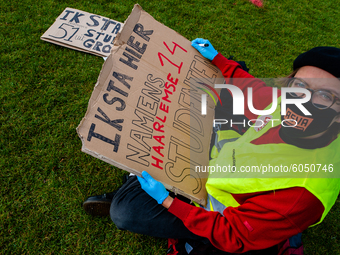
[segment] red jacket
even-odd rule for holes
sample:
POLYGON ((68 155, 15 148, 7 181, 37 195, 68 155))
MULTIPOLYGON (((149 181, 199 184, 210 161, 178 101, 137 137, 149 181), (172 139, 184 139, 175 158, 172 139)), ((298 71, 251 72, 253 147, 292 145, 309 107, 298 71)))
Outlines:
MULTIPOLYGON (((281 242, 301 232, 320 219, 324 210, 322 203, 312 194, 304 188, 300 187, 272 191, 243 194, 232 194, 234 198, 241 206, 235 207, 229 207, 224 210, 222 215, 218 212, 209 212, 204 209, 190 205, 175 198, 168 211, 182 220, 186 227, 192 232, 200 236, 207 237, 214 246, 221 250, 232 253, 242 253, 251 250, 256 250, 268 248, 281 242)), ((272 88, 267 86, 261 81, 252 79, 252 82, 248 84, 244 81, 240 87, 243 91, 246 99, 247 97, 246 87, 253 86, 253 104, 256 109, 263 109, 269 105, 272 101, 272 88)), ((237 62, 228 60, 219 53, 211 62, 218 67, 226 78, 255 78, 243 70, 237 62)), ((271 130, 252 142, 254 144, 279 143, 284 143, 279 134, 279 130, 280 126, 270 129, 271 130)), ((251 113, 245 105, 245 116, 249 119, 255 119, 258 117, 251 113)))

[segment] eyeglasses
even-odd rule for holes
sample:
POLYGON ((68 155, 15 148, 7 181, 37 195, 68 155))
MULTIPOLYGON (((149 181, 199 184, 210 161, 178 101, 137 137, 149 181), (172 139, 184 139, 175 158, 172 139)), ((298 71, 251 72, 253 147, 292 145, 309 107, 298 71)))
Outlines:
MULTIPOLYGON (((288 83, 288 87, 297 88, 302 88, 306 89, 311 92, 311 99, 312 103, 316 108, 321 109, 327 109, 331 107, 335 102, 340 103, 340 99, 331 92, 326 90, 314 90, 309 88, 310 86, 304 81, 298 78, 291 77, 293 78, 290 78, 288 83)), ((299 93, 289 92, 290 95, 294 97, 298 97, 302 98, 306 96, 304 93, 299 93)))

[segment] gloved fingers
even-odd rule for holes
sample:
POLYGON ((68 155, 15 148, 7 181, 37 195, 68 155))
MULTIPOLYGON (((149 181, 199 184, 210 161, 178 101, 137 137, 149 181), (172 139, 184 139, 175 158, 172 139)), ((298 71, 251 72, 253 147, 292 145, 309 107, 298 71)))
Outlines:
POLYGON ((145 188, 145 185, 148 185, 147 181, 143 178, 138 176, 137 177, 137 178, 140 183, 143 189, 144 186, 145 188))
MULTIPOLYGON (((210 44, 209 40, 200 38, 197 38, 195 39, 191 42, 192 46, 197 45, 199 46, 201 44, 210 44)), ((202 47, 201 45, 200 47, 202 47)))
POLYGON ((199 45, 202 44, 209 43, 209 41, 205 39, 199 38, 197 38, 193 40, 191 44, 196 50, 200 51, 204 48, 203 47, 199 45))
POLYGON ((198 38, 192 41, 192 46, 202 54, 202 56, 212 61, 214 58, 218 53, 207 39, 198 38))
POLYGON ((200 47, 199 44, 193 43, 192 46, 193 47, 200 52, 201 45, 200 47))
POLYGON ((154 181, 153 177, 147 172, 145 171, 143 171, 142 174, 143 177, 148 183, 154 181))
POLYGON ((192 41, 192 45, 195 44, 204 44, 210 42, 208 40, 201 38, 197 38, 193 40, 192 41))
POLYGON ((142 172, 142 177, 137 176, 138 180, 140 183, 143 190, 153 198, 157 201, 158 204, 162 204, 169 194, 169 192, 167 191, 162 183, 157 181, 153 179, 151 175, 145 171, 142 172))

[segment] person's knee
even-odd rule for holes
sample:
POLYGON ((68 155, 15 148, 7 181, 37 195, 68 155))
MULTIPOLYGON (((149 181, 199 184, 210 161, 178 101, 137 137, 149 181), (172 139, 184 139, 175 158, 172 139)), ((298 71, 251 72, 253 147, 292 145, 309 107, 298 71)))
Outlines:
POLYGON ((111 219, 117 227, 118 229, 122 230, 126 229, 126 227, 128 219, 126 216, 128 214, 124 213, 124 209, 121 202, 120 204, 117 200, 118 199, 113 199, 111 204, 110 211, 110 215, 111 219))

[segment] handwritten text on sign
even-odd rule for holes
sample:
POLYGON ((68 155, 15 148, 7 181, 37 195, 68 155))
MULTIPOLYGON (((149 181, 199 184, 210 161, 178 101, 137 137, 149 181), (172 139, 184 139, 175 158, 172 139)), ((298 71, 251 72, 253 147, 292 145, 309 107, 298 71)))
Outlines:
POLYGON ((201 97, 202 91, 198 87, 198 83, 203 80, 206 84, 213 85, 216 77, 223 78, 219 70, 203 57, 191 46, 191 42, 171 29, 158 22, 136 5, 131 14, 125 22, 123 30, 118 34, 110 55, 104 64, 90 100, 87 112, 77 130, 83 144, 82 149, 85 152, 120 168, 136 174, 147 171, 156 179, 162 181, 167 188, 184 195, 200 203, 204 204, 206 200, 205 185, 206 174, 195 172, 195 166, 208 164, 210 137, 212 129, 209 119, 214 117, 212 105, 208 109, 211 113, 202 117, 201 113, 201 97))
POLYGON ((42 39, 56 44, 101 56, 109 56, 113 43, 113 41, 118 33, 121 29, 123 24, 117 21, 97 15, 74 9, 66 8, 51 27, 47 30, 41 38, 42 39))
MULTIPOLYGON (((188 88, 183 88, 178 99, 173 97, 176 91, 179 79, 176 76, 181 74, 183 62, 178 63, 174 63, 170 56, 175 55, 177 51, 187 52, 187 50, 175 42, 168 45, 164 40, 164 52, 157 52, 160 66, 168 69, 167 65, 173 65, 176 69, 176 74, 168 73, 165 80, 161 78, 154 78, 153 74, 147 74, 147 81, 144 82, 145 88, 141 89, 141 94, 138 99, 134 112, 136 118, 131 123, 139 128, 132 128, 130 132, 130 138, 138 144, 127 143, 127 149, 131 152, 126 155, 126 159, 147 167, 152 166, 160 170, 165 170, 168 176, 171 180, 176 182, 181 181, 186 177, 190 175, 189 167, 187 172, 183 170, 180 175, 174 174, 175 164, 184 161, 189 164, 192 164, 188 155, 190 149, 200 153, 203 151, 203 145, 198 136, 204 137, 204 129, 200 128, 191 130, 189 121, 193 114, 190 110, 190 104, 185 100, 194 93, 188 88), (195 144, 186 143, 170 133, 165 131, 165 124, 171 125, 178 131, 187 135, 191 133, 192 138, 190 142, 195 141, 195 144), (178 108, 175 112, 174 119, 169 120, 168 115, 175 98, 177 100, 174 107, 178 108), (168 155, 168 161, 165 165, 166 151, 168 155), (187 153, 180 153, 186 148, 187 153), (167 147, 166 140, 170 141, 167 147)), ((147 49, 150 38, 154 30, 145 30, 142 24, 137 23, 133 30, 135 34, 130 36, 124 51, 119 61, 131 69, 138 70, 138 63, 147 49), (139 37, 143 42, 137 41, 135 36, 139 37)), ((126 108, 126 103, 131 87, 131 83, 135 78, 126 74, 130 72, 122 73, 114 71, 106 87, 106 91, 103 95, 103 101, 107 104, 111 106, 115 105, 115 111, 124 111, 126 108), (114 82, 118 83, 124 86, 119 86, 114 82)), ((95 131, 96 124, 92 123, 88 133, 87 139, 90 143, 93 137, 99 139, 104 142, 111 144, 113 152, 118 153, 121 141, 124 119, 110 119, 106 113, 98 106, 95 118, 100 120, 114 128, 109 132, 112 136, 114 129, 115 133, 114 139, 109 138, 95 131)), ((209 63, 200 56, 196 56, 183 83, 190 86, 190 78, 204 78, 205 70, 198 72, 196 66, 198 61, 202 66, 210 67, 209 63)), ((198 117, 193 119, 199 124, 194 126, 203 127, 202 121, 200 118, 200 101, 198 100, 195 109, 198 117)), ((200 191, 203 185, 197 175, 197 180, 198 184, 194 194, 200 191)))
MULTIPOLYGON (((130 138, 139 144, 126 143, 128 151, 133 152, 126 155, 126 159, 147 167, 151 165, 156 168, 162 170, 166 170, 168 177, 174 181, 181 181, 187 176, 189 172, 178 175, 174 174, 172 170, 175 166, 176 162, 183 161, 190 164, 190 158, 181 153, 184 148, 190 150, 190 143, 186 144, 178 138, 165 131, 165 124, 169 125, 173 124, 173 128, 184 134, 189 134, 191 131, 189 118, 182 117, 191 115, 190 110, 190 106, 184 101, 185 97, 189 97, 189 90, 183 88, 178 100, 175 105, 178 109, 178 104, 185 107, 176 110, 174 119, 169 120, 168 115, 171 108, 171 104, 174 99, 173 95, 176 91, 178 82, 177 74, 180 75, 183 62, 178 63, 174 63, 170 56, 175 55, 177 51, 187 52, 187 50, 175 42, 168 44, 163 40, 164 52, 157 52, 160 66, 168 69, 167 65, 173 65, 176 69, 176 74, 168 73, 165 81, 161 78, 154 78, 154 74, 147 74, 147 80, 144 84, 146 87, 142 89, 136 105, 134 113, 137 118, 132 120, 132 124, 140 128, 131 129, 130 138), (165 155, 166 140, 169 140, 167 153, 169 162, 165 164, 165 155), (152 140, 156 141, 156 145, 150 141, 152 140)), ((138 70, 138 63, 147 49, 147 45, 154 30, 145 30, 142 24, 136 24, 133 30, 135 34, 130 36, 125 49, 119 61, 134 70, 138 70), (136 40, 135 35, 146 42, 142 43, 136 40)), ((103 99, 106 104, 111 105, 116 104, 116 111, 123 111, 126 107, 126 100, 129 94, 131 87, 130 83, 134 78, 126 74, 112 72, 112 78, 107 85, 105 94, 103 94, 103 99), (121 88, 114 85, 117 81, 124 86, 121 88)), ((116 119, 112 120, 98 107, 95 117, 110 125, 116 130, 115 140, 95 132, 95 123, 91 124, 87 139, 89 141, 94 137, 114 146, 112 151, 118 153, 121 137, 120 133, 123 129, 124 119, 116 119)), ((199 153, 203 151, 203 144, 199 138, 194 135, 195 145, 191 147, 199 153)), ((198 61, 204 64, 207 62, 198 56, 193 62, 192 67, 198 61)), ((202 187, 199 178, 197 178, 198 186, 194 193, 199 192, 202 187)), ((204 129, 195 129, 199 135, 204 136, 204 129)), ((193 74, 194 68, 189 70, 187 77, 193 74)), ((196 118, 197 123, 202 121, 198 118, 196 118)), ((199 113, 199 107, 196 107, 197 113, 199 113)), ((189 79, 185 82, 189 86, 189 79)), ((197 126, 203 126, 201 123, 197 126)))

